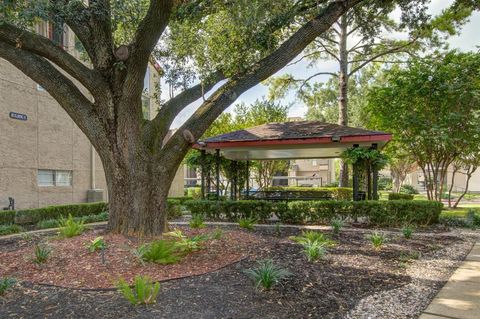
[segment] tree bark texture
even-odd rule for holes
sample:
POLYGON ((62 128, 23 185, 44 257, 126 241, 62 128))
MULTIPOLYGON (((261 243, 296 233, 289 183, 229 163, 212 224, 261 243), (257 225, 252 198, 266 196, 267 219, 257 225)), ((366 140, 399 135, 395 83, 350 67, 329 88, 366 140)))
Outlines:
MULTIPOLYGON (((339 63, 340 67, 339 78, 339 96, 338 100, 339 112, 339 117, 338 124, 344 126, 348 126, 348 83, 349 79, 348 66, 348 50, 347 46, 348 30, 348 26, 347 15, 345 14, 341 16, 339 23, 340 27, 339 50, 339 63)), ((339 187, 348 187, 349 174, 348 173, 348 165, 342 159, 340 166, 339 187)))

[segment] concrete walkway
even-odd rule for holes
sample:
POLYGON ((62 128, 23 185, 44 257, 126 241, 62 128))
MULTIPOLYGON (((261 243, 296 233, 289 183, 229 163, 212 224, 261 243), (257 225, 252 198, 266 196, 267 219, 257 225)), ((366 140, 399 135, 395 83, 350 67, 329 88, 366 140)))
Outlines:
POLYGON ((476 319, 480 318, 480 242, 477 242, 463 263, 454 273, 446 284, 437 295, 420 317, 420 319, 439 319, 443 318, 458 319, 476 319))

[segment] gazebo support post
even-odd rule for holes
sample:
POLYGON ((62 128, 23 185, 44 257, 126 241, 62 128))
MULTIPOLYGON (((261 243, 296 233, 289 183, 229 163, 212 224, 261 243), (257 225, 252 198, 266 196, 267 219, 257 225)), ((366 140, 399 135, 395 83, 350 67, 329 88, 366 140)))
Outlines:
POLYGON ((201 150, 200 164, 201 166, 201 195, 202 199, 205 199, 205 150, 201 150))
POLYGON ((372 172, 371 167, 372 167, 370 163, 368 163, 366 168, 367 172, 367 199, 370 200, 372 199, 372 172))
POLYGON ((238 174, 237 167, 238 169, 237 161, 233 161, 234 167, 234 200, 237 200, 238 188, 238 174))
MULTIPOLYGON (((377 200, 379 199, 378 194, 378 185, 379 173, 377 168, 375 167, 377 166, 373 166, 372 169, 372 180, 373 178, 372 184, 372 188, 373 188, 372 192, 372 196, 373 200, 377 200)), ((373 145, 372 143, 372 149, 376 149, 378 148, 378 144, 374 143, 373 145)))
POLYGON ((246 196, 248 200, 249 194, 250 185, 250 181, 249 178, 250 180, 249 169, 250 161, 247 160, 246 163, 246 196))
POLYGON ((218 149, 216 149, 216 199, 219 200, 220 196, 220 157, 220 150, 218 149))
MULTIPOLYGON (((353 173, 352 180, 353 186, 353 199, 354 201, 358 201, 359 200, 358 195, 359 190, 358 175, 358 164, 354 163, 353 165, 352 163, 352 169, 353 173)), ((360 146, 358 144, 354 144, 353 147, 356 148, 360 146)))

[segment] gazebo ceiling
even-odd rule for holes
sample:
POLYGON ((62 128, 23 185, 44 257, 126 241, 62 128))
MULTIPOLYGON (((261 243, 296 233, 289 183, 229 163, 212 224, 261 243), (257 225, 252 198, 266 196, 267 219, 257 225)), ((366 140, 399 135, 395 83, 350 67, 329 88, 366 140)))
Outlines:
POLYGON ((343 151, 357 144, 361 147, 371 147, 374 143, 380 149, 393 137, 388 133, 344 126, 316 121, 296 121, 294 122, 270 123, 208 138, 195 144, 195 148, 213 152, 218 149, 224 157, 234 160, 262 160, 285 159, 332 158, 339 157, 343 151))

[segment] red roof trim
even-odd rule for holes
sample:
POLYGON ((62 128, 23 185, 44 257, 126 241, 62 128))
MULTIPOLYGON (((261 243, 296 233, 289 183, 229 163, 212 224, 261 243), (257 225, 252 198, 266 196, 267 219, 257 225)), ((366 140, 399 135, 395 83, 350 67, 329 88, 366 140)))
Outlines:
MULTIPOLYGON (((340 142, 333 142, 331 137, 321 137, 297 139, 260 140, 244 141, 209 142, 209 143, 205 142, 205 148, 218 149, 232 147, 264 146, 283 145, 301 145, 318 144, 341 143, 373 142, 378 141, 382 141, 387 142, 391 140, 392 136, 391 134, 382 134, 380 135, 360 135, 342 136, 340 142)), ((197 149, 202 149, 202 146, 197 143, 192 146, 197 149)))

